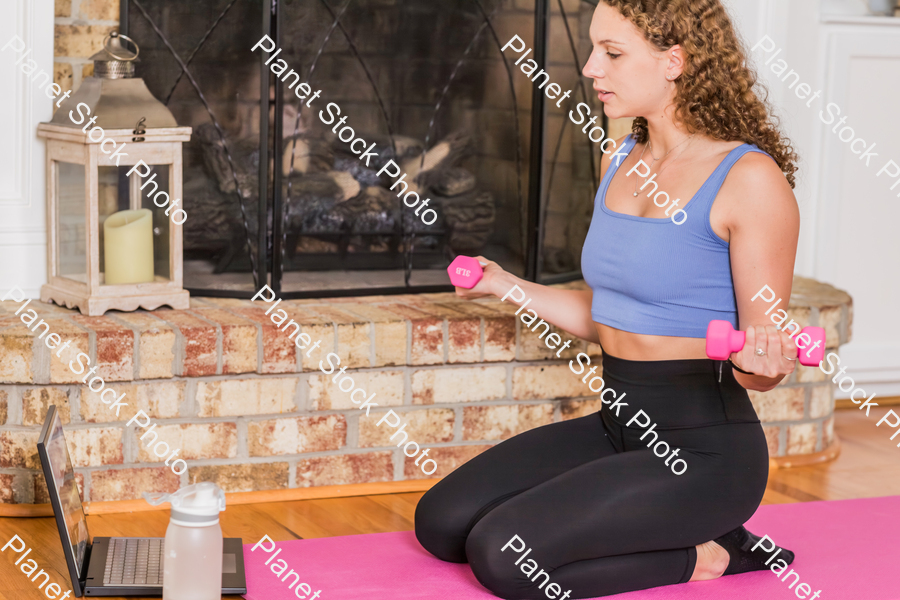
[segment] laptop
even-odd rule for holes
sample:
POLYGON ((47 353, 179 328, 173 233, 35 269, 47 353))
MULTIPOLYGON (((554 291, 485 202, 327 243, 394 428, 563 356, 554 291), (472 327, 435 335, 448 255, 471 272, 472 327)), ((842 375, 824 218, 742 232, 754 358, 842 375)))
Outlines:
MULTIPOLYGON (((163 584, 164 538, 90 537, 80 495, 56 406, 50 406, 37 445, 40 459, 69 572, 74 596, 162 596, 163 584)), ((223 550, 222 594, 243 594, 247 593, 241 538, 224 538, 223 550)))

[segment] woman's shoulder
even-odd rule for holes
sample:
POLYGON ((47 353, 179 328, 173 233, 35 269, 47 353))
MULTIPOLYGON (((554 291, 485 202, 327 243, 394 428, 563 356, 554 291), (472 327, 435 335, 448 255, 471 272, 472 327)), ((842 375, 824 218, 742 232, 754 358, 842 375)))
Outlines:
POLYGON ((704 142, 706 146, 698 150, 714 164, 720 165, 730 159, 731 163, 723 187, 723 191, 728 187, 744 188, 751 191, 761 182, 777 185, 781 181, 790 188, 778 165, 772 157, 754 145, 738 140, 712 140, 705 137, 704 142))
MULTIPOLYGON (((718 195, 724 202, 720 203, 732 217, 743 220, 749 212, 766 214, 773 216, 787 217, 798 211, 797 202, 789 183, 778 165, 770 155, 749 144, 744 148, 746 150, 736 161, 728 172, 718 195)), ((743 144, 737 144, 734 148, 740 148, 743 144)))
POLYGON ((746 185, 751 190, 762 186, 780 188, 785 189, 790 192, 791 188, 781 169, 771 155, 750 144, 737 143, 735 149, 741 148, 745 151, 736 161, 729 172, 728 179, 739 186, 746 185))
POLYGON ((744 248, 747 239, 754 243, 777 244, 782 239, 792 238, 796 242, 800 221, 799 207, 789 183, 772 157, 762 152, 746 151, 739 157, 728 172, 716 197, 709 216, 711 227, 718 236, 731 244, 732 250, 744 248))

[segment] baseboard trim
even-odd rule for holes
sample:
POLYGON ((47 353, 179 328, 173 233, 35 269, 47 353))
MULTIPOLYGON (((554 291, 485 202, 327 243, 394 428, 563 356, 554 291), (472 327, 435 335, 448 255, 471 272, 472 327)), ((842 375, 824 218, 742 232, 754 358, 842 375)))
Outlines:
MULTIPOLYGON (((429 479, 326 486, 303 488, 226 493, 226 506, 247 504, 347 497, 427 491, 440 479, 429 479)), ((169 505, 151 506, 142 499, 138 500, 91 502, 85 504, 85 512, 90 515, 169 510, 169 505)), ((0 504, 0 517, 44 517, 53 516, 51 504, 0 504)))
MULTIPOLYGON (((848 398, 835 400, 835 410, 843 410, 853 408, 858 410, 859 406, 848 398)), ((878 402, 879 406, 900 406, 900 396, 894 396, 890 397, 879 397, 878 402)))
POLYGON ((824 450, 816 453, 811 454, 771 457, 769 460, 770 470, 813 465, 835 460, 839 456, 841 449, 841 441, 835 433, 832 444, 824 450))

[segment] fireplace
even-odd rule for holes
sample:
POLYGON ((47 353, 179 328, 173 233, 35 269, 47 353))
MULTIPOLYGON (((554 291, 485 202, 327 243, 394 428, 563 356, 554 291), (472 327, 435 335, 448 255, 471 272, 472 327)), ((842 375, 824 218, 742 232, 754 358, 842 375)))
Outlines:
POLYGON ((122 30, 141 46, 137 74, 194 135, 184 149, 184 206, 190 216, 184 226, 184 285, 194 295, 248 297, 267 282, 283 298, 441 291, 450 289, 445 268, 457 254, 487 256, 518 276, 548 284, 580 278, 580 250, 590 221, 600 150, 567 117, 578 102, 587 102, 598 115, 601 109, 580 72, 590 50, 588 29, 595 2, 575 0, 273 0, 122 0, 122 30), (499 49, 515 34, 535 49, 533 56, 572 97, 557 108, 499 49), (321 95, 310 106, 264 64, 271 54, 250 50, 266 35, 283 51, 278 55, 321 95), (430 200, 438 218, 428 225, 404 204, 381 167, 390 160, 403 167, 415 189, 430 200), (367 168, 319 115, 332 102, 377 157, 367 168))

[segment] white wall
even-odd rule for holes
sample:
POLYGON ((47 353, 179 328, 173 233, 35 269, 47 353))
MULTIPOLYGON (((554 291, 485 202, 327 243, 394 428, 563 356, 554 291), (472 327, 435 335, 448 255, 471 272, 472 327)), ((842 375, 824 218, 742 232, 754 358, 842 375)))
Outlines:
MULTIPOLYGON (((46 282, 45 163, 44 142, 35 136, 38 122, 49 120, 52 115, 52 100, 30 82, 15 63, 21 56, 9 48, 0 52, 0 81, 4 82, 4 89, 0 93, 0 164, 0 296, 15 284, 34 297, 38 297, 40 285, 46 282)), ((53 75, 54 6, 52 0, 3 0, 3 17, 0 21, 0 48, 17 35, 33 52, 23 60, 34 59, 41 70, 53 75)))
POLYGON ((770 54, 754 51, 751 58, 769 88, 774 108, 801 159, 795 194, 801 207, 802 225, 796 272, 832 284, 850 293, 854 301, 853 341, 842 348, 842 365, 848 365, 848 373, 869 391, 900 396, 900 320, 896 312, 900 295, 900 236, 896 233, 900 217, 900 186, 890 191, 893 180, 875 175, 890 158, 900 165, 900 144, 897 111, 900 94, 900 18, 866 17, 866 3, 861 0, 725 0, 739 28, 750 48, 767 34, 782 51, 767 67, 763 64, 770 54), (847 124, 879 154, 866 167, 819 117, 830 101, 839 106, 847 124), (807 107, 770 69, 781 58, 815 91, 822 90, 822 96, 807 107))

